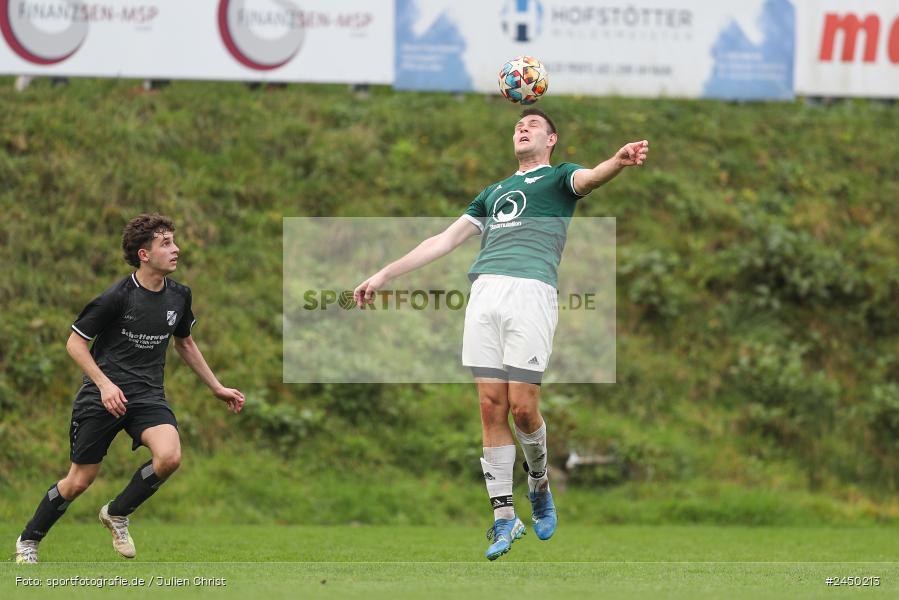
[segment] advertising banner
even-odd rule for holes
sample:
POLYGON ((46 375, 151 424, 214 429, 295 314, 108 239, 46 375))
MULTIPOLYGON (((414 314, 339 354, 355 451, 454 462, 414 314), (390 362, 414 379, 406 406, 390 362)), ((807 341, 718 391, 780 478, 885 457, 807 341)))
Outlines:
POLYGON ((899 0, 866 0, 862 2, 847 2, 840 0, 805 0, 797 4, 796 92, 803 95, 830 96, 899 97, 899 0))
POLYGON ((338 0, 101 0, 95 2, 76 0, 0 0, 0 72, 10 74, 152 78, 373 83, 392 83, 393 77, 394 6, 392 1, 338 0))
POLYGON ((549 71, 549 93, 608 95, 700 97, 752 99, 789 99, 793 93, 794 5, 788 0, 724 0, 713 3, 700 0, 634 0, 627 2, 578 2, 559 0, 396 0, 396 87, 410 89, 497 92, 497 72, 507 60, 522 54, 539 58, 549 71))

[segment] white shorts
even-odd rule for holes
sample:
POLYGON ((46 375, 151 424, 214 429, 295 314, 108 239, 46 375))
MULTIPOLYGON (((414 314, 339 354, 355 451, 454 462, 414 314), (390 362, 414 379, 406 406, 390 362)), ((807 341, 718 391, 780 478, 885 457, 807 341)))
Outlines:
POLYGON ((463 339, 462 360, 464 366, 471 367, 476 376, 490 376, 490 371, 505 371, 509 376, 525 370, 524 378, 512 376, 512 380, 539 383, 551 355, 553 338, 558 319, 557 289, 539 280, 500 275, 486 274, 478 277, 472 285, 470 298, 466 310, 463 339))

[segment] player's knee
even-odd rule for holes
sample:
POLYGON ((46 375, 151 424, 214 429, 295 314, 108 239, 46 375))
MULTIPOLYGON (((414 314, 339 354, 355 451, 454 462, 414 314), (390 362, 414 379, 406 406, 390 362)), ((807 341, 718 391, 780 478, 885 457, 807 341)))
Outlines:
POLYGON ((158 477, 162 478, 166 478, 176 471, 180 467, 181 461, 181 457, 180 448, 163 454, 155 458, 154 463, 154 469, 158 477))
POLYGON ((506 403, 502 398, 489 395, 480 395, 480 410, 484 422, 490 422, 498 420, 503 420, 507 419, 507 407, 506 403))
POLYGON ((87 477, 72 477, 65 479, 61 487, 58 483, 57 488, 66 500, 70 501, 75 499, 87 490, 93 482, 93 478, 87 477))
POLYGON ((539 414, 537 408, 529 403, 521 403, 519 404, 512 404, 511 409, 512 416, 515 423, 520 429, 524 426, 530 432, 530 425, 539 420, 539 414))

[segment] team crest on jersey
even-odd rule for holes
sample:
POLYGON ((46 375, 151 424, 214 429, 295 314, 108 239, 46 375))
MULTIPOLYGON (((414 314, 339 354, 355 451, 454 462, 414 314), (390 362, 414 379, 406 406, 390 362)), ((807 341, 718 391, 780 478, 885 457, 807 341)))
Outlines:
POLYGON ((173 326, 175 323, 177 319, 177 312, 175 311, 167 311, 167 322, 169 326, 173 326))
POLYGON ((527 200, 525 194, 517 189, 506 193, 499 197, 493 204, 492 215, 493 223, 489 225, 491 231, 502 228, 514 227, 518 227, 522 225, 522 221, 516 220, 521 216, 525 209, 527 204, 527 200))
POLYGON ((493 218, 500 223, 508 222, 521 216, 525 209, 527 204, 526 197, 524 193, 518 190, 513 190, 503 195, 496 200, 493 207, 493 218))

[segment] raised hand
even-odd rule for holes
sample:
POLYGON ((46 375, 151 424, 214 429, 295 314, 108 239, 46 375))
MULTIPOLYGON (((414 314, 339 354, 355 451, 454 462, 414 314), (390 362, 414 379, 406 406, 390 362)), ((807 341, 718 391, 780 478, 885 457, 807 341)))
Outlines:
POLYGON ((629 143, 623 146, 615 155, 620 167, 633 166, 642 166, 646 159, 649 149, 649 145, 647 140, 629 143))

